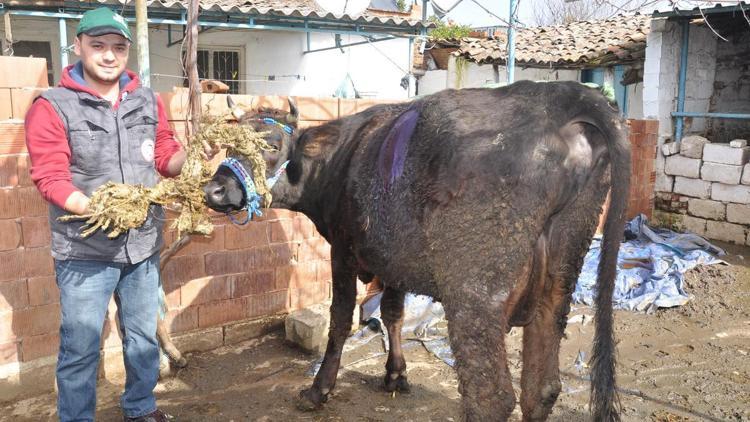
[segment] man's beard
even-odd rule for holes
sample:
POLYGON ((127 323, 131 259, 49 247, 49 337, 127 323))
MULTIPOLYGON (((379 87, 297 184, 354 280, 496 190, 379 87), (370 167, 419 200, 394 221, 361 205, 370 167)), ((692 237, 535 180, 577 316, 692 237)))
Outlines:
POLYGON ((105 84, 111 84, 116 83, 120 79, 121 73, 114 75, 101 77, 97 74, 95 65, 91 65, 90 68, 85 62, 83 65, 83 69, 87 76, 92 79, 98 83, 105 84))

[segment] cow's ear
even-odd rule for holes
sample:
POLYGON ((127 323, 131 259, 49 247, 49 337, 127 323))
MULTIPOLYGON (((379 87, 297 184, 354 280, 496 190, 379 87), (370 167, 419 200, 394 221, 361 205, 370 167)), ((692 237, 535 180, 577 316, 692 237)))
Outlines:
POLYGON ((299 111, 297 106, 296 103, 292 97, 288 97, 288 103, 290 108, 290 112, 291 113, 287 114, 286 119, 287 123, 291 124, 295 124, 298 122, 299 116, 299 111))
POLYGON ((316 158, 322 156, 329 147, 338 141, 338 126, 330 123, 321 126, 309 128, 300 133, 300 139, 297 141, 302 147, 304 155, 311 158, 316 158))

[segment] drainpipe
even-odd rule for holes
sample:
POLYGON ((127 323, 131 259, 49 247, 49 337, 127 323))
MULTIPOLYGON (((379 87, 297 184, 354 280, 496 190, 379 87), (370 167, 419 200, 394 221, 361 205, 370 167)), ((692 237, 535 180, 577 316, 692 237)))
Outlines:
POLYGON ((518 0, 510 0, 509 25, 507 32, 508 44, 507 48, 508 54, 508 58, 506 63, 507 79, 507 83, 509 84, 513 83, 514 79, 515 55, 515 33, 516 17, 515 13, 518 0))
POLYGON ((138 56, 139 75, 142 85, 146 87, 150 87, 150 71, 149 48, 147 7, 146 0, 136 0, 136 32, 138 56))
MULTIPOLYGON (((684 110, 686 83, 687 65, 689 41, 689 20, 687 19, 681 21, 682 29, 682 44, 680 54, 680 60, 678 88, 677 113, 682 113, 684 110)), ((675 134, 675 142, 680 143, 683 134, 684 122, 684 117, 679 115, 676 119, 675 134)))
POLYGON ((59 22, 59 31, 60 51, 61 65, 61 69, 63 69, 69 65, 67 33, 66 19, 60 17, 59 22))

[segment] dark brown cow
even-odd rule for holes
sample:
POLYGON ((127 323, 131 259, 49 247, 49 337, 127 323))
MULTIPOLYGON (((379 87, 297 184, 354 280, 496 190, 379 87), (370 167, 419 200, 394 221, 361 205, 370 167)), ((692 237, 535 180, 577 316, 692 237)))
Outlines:
MULTIPOLYGON (((286 174, 273 188, 273 206, 295 210, 306 214, 332 246, 333 300, 329 340, 323 363, 311 388, 302 392, 303 402, 314 409, 326 401, 335 384, 344 342, 349 331, 355 300, 355 277, 377 274, 385 287, 382 308, 391 343, 384 380, 388 391, 408 388, 400 339, 404 292, 429 295, 441 301, 446 312, 466 421, 507 420, 516 402, 506 361, 505 334, 511 326, 524 326, 521 406, 525 420, 546 420, 560 391, 558 351, 574 286, 593 235, 607 191, 611 188, 611 203, 605 224, 602 257, 599 269, 595 336, 592 361, 591 410, 596 421, 618 420, 615 396, 615 347, 612 328, 612 293, 630 174, 630 152, 619 113, 599 92, 574 82, 535 83, 523 81, 498 89, 448 90, 404 104, 383 105, 300 132, 293 143, 280 145, 269 159, 278 166, 288 159, 286 174)), ((244 205, 241 186, 232 174, 221 169, 205 189, 209 206, 220 211, 238 210, 244 205)))

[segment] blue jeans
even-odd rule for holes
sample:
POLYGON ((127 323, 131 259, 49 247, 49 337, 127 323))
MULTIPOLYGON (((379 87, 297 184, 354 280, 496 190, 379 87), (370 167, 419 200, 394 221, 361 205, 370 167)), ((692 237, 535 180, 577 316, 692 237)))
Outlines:
POLYGON ((55 260, 56 277, 60 292, 62 315, 60 333, 60 346, 56 374, 58 389, 58 413, 61 421, 93 421, 95 417, 97 372, 100 358, 101 333, 110 299, 114 292, 118 310, 118 316, 122 339, 126 381, 125 391, 121 397, 121 407, 126 417, 136 417, 148 414, 157 408, 153 390, 158 380, 159 368, 159 349, 156 334, 158 305, 159 253, 137 264, 122 264, 98 261, 78 260, 55 260))

